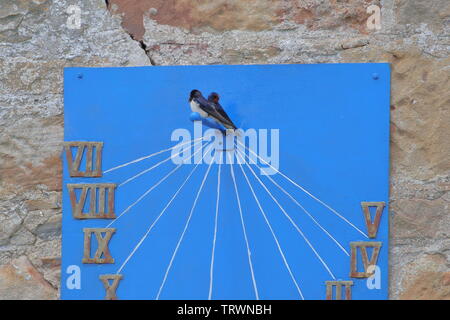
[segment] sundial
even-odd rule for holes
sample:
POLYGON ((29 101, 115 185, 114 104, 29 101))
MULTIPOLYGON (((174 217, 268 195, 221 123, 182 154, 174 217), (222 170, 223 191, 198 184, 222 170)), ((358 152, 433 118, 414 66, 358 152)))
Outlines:
POLYGON ((328 299, 386 299, 388 290, 388 246, 389 111, 390 73, 388 64, 323 64, 315 65, 194 66, 121 68, 69 68, 65 70, 65 150, 63 154, 63 223, 61 295, 63 299, 287 299, 291 300, 328 299), (192 89, 220 93, 220 103, 239 129, 222 132, 214 128, 213 121, 192 113, 187 100, 192 89))

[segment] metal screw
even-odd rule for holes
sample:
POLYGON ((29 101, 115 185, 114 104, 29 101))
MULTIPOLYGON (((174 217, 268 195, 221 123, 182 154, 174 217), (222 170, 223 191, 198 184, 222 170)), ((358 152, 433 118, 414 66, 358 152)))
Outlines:
POLYGON ((83 74, 78 74, 77 77, 79 79, 83 79, 83 74))
POLYGON ((377 73, 373 73, 372 76, 372 77, 374 80, 378 80, 379 79, 379 75, 377 73))

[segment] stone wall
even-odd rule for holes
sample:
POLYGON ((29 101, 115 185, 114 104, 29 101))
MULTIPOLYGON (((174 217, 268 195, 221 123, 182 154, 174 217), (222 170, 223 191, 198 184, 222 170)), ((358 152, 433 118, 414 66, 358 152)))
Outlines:
POLYGON ((390 299, 450 299, 450 126, 449 63, 450 5, 447 0, 212 0, 57 0, 3 0, 0 9, 0 299, 58 299, 61 232, 61 157, 63 134, 63 68, 70 66, 120 66, 143 65, 312 63, 362 62, 390 62, 392 70, 391 126, 390 261, 390 299), (368 30, 366 9, 371 3, 381 7, 381 31, 368 30), (68 29, 66 8, 75 4, 81 8, 81 28, 68 29))

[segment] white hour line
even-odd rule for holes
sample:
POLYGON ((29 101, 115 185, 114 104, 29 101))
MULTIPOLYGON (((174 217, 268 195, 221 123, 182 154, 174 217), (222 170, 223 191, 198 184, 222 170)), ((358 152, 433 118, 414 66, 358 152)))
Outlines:
POLYGON ((292 281, 293 281, 302 300, 304 300, 304 297, 300 288, 296 280, 286 259, 283 251, 274 232, 270 223, 267 218, 265 213, 253 188, 241 164, 239 164, 239 166, 249 186, 255 200, 263 216, 265 221, 269 228, 275 241, 281 256, 286 267, 291 277, 292 281))
POLYGON ((241 223, 247 250, 248 261, 249 263, 252 280, 254 290, 256 298, 256 300, 259 300, 259 295, 256 283, 251 257, 251 253, 246 230, 244 221, 243 217, 241 204, 238 190, 235 177, 233 165, 232 166, 230 156, 227 152, 227 156, 228 156, 230 160, 230 164, 231 174, 233 180, 234 188, 237 200, 240 215, 241 223))
POLYGON ((218 169, 217 191, 216 204, 216 210, 215 214, 214 231, 213 243, 211 259, 210 272, 210 282, 208 300, 211 300, 212 296, 213 280, 214 262, 215 252, 217 233, 218 225, 219 199, 220 201, 220 187, 221 179, 220 181, 221 175, 221 165, 219 162, 218 169))
MULTIPOLYGON (((267 178, 285 194, 299 207, 309 216, 312 220, 329 238, 333 240, 344 253, 348 256, 350 256, 346 249, 317 221, 294 197, 283 188, 274 180, 269 176, 271 175, 266 175, 267 178)), ((262 168, 256 164, 255 165, 260 169, 262 168)), ((243 154, 239 151, 238 151, 242 157, 243 154)), ((244 156, 246 156, 245 153, 244 156)), ((248 156, 247 159, 249 159, 248 156)))
MULTIPOLYGON (((143 194, 132 204, 128 207, 115 219, 106 226, 106 228, 110 227, 112 225, 118 220, 133 207, 137 204, 153 190, 160 184, 164 181, 169 177, 183 165, 179 164, 171 171, 154 185, 151 187, 143 194)), ((190 158, 194 157, 197 153, 201 151, 204 148, 201 148, 193 154, 190 158)), ((204 145, 207 146, 208 144, 204 145)))
MULTIPOLYGON (((169 161, 175 156, 176 156, 180 155, 183 151, 182 149, 181 151, 174 155, 172 155, 166 159, 161 161, 149 168, 145 170, 144 170, 132 177, 123 182, 124 183, 119 184, 119 188, 120 187, 135 179, 144 174, 150 171, 164 163, 169 161)), ((197 145, 200 143, 202 143, 202 141, 198 141, 200 142, 196 142, 193 146, 197 145)))
POLYGON ((238 143, 246 149, 257 157, 257 158, 277 172, 282 176, 301 190, 307 194, 312 198, 324 206, 344 221, 365 237, 368 238, 368 236, 362 231, 344 217, 340 214, 334 209, 313 195, 311 193, 288 177, 280 171, 272 166, 268 162, 263 159, 252 150, 247 147, 238 140, 237 141, 238 143))
MULTIPOLYGON (((175 193, 163 209, 144 235, 121 266, 116 273, 119 274, 131 258, 142 244, 161 217, 180 192, 184 186, 198 167, 200 163, 198 163, 191 171, 187 177, 182 184, 175 193)), ((204 155, 202 158, 203 159, 204 155)))
MULTIPOLYGON (((336 279, 334 275, 326 263, 319 254, 302 231, 289 215, 273 195, 266 186, 256 174, 249 164, 244 160, 247 166, 258 181, 265 190, 287 218, 298 232, 303 238, 327 271, 333 279, 336 279)), ((241 159, 242 159, 241 155, 239 154, 238 154, 241 159)))
POLYGON ((139 162, 157 155, 171 150, 177 147, 180 147, 187 144, 198 141, 198 140, 202 140, 205 138, 203 137, 199 137, 201 138, 194 139, 181 144, 176 145, 172 147, 162 150, 146 156, 139 158, 124 164, 114 167, 103 172, 103 173, 107 173, 132 164, 139 162))
POLYGON ((164 276, 163 280, 155 300, 159 300, 159 298, 164 286, 167 279, 167 277, 177 253, 185 234, 189 226, 189 224, 195 208, 201 192, 202 190, 207 177, 210 171, 212 164, 215 161, 211 161, 205 174, 200 187, 198 191, 185 226, 180 238, 174 251, 164 276))

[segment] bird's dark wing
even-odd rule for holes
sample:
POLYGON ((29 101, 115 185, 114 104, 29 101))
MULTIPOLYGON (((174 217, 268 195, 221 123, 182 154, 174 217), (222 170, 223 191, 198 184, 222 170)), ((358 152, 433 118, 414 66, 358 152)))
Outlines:
POLYGON ((216 110, 223 118, 227 120, 229 124, 236 128, 236 127, 223 108, 220 104, 221 103, 213 103, 213 106, 214 104, 216 110))
POLYGON ((201 96, 194 98, 194 101, 198 103, 200 108, 206 112, 211 115, 213 115, 218 112, 216 112, 214 107, 211 102, 210 102, 203 97, 204 96, 201 96))
POLYGON ((235 127, 234 125, 226 114, 223 110, 223 108, 222 107, 223 114, 224 112, 226 117, 225 117, 218 111, 216 106, 211 102, 207 100, 203 97, 202 96, 200 97, 196 97, 194 100, 199 104, 200 108, 221 122, 232 126, 235 127))

